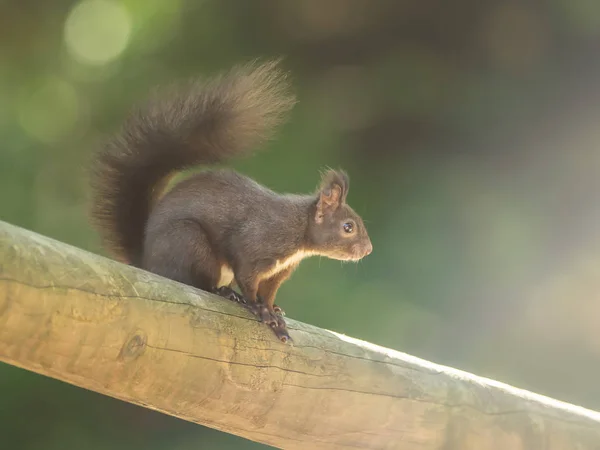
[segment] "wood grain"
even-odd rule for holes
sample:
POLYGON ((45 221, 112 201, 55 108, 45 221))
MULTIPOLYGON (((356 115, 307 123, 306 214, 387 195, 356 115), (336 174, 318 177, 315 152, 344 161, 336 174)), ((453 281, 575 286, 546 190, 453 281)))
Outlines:
POLYGON ((294 346, 281 344, 270 331, 239 306, 209 294, 124 265, 13 226, 0 221, 0 361, 155 410, 273 446, 289 449, 362 449, 519 450, 600 449, 600 414, 344 336, 288 319, 294 346))

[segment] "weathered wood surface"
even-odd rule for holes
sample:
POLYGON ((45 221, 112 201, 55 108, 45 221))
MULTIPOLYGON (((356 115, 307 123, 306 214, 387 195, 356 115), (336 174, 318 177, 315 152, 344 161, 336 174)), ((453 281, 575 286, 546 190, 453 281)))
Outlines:
POLYGON ((253 440, 288 449, 359 448, 363 449, 518 450, 600 449, 600 414, 354 339, 288 319, 295 346, 285 345, 241 307, 213 296, 10 225, 0 221, 0 360, 53 378, 253 440))

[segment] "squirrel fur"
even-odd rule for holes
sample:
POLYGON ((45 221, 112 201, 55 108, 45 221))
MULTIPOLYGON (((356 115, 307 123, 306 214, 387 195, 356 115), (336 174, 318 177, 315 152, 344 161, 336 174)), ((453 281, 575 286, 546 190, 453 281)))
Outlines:
POLYGON ((286 75, 273 62, 255 63, 240 66, 206 81, 197 81, 156 93, 142 106, 134 110, 126 120, 120 133, 114 137, 94 156, 91 179, 92 195, 91 216, 106 248, 119 260, 166 277, 243 303, 264 322, 271 326, 282 342, 290 339, 280 309, 274 302, 277 290, 304 258, 311 255, 320 255, 335 259, 356 261, 372 252, 372 245, 362 220, 346 202, 349 186, 348 176, 344 171, 329 170, 324 173, 317 191, 309 195, 278 194, 243 175, 228 169, 205 170, 177 184, 161 198, 161 193, 171 176, 184 169, 198 165, 215 165, 248 154, 272 137, 277 126, 283 122, 295 103, 286 75), (234 283, 240 289, 241 295, 232 290, 234 283))

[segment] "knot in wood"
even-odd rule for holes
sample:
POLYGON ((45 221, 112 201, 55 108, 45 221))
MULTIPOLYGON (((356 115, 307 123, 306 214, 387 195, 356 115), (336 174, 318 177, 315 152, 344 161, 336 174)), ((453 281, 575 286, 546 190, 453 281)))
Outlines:
POLYGON ((136 330, 129 335, 121 349, 118 356, 118 360, 127 361, 135 359, 142 355, 145 351, 147 342, 147 334, 142 330, 136 330))

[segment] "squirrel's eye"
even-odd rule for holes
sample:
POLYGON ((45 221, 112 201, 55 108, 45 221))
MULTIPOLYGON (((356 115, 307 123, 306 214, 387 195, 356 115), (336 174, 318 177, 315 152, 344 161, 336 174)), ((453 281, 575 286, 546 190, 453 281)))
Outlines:
POLYGON ((353 223, 349 222, 343 224, 343 228, 346 233, 351 233, 354 231, 354 227, 353 223))

